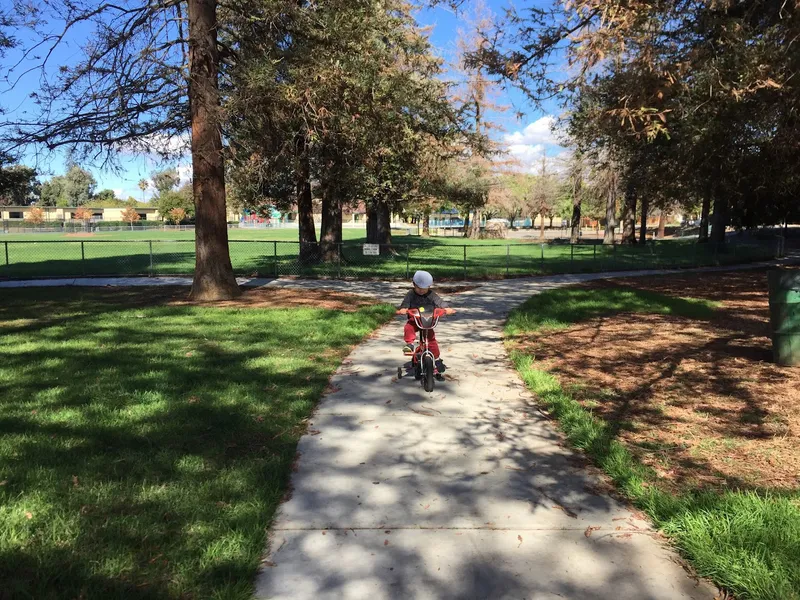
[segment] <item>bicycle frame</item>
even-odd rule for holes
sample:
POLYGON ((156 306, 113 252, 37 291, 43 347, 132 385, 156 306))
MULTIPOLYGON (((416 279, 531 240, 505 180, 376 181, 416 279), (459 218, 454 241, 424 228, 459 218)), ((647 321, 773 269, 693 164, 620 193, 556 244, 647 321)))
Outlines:
POLYGON ((430 349, 428 337, 428 332, 435 329, 438 324, 439 320, 445 313, 445 309, 435 308, 431 317, 425 316, 417 309, 409 309, 408 314, 413 320, 419 332, 419 345, 412 356, 412 363, 421 365, 425 362, 421 359, 426 355, 430 355, 433 362, 436 358, 430 349))

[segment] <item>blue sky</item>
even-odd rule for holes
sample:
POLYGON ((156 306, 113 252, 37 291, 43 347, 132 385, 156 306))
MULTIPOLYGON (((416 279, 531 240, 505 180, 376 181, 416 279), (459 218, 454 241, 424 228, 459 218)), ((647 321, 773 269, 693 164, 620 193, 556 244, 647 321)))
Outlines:
MULTIPOLYGON (((520 164, 520 168, 527 170, 535 167, 543 153, 552 158, 563 152, 550 130, 550 124, 557 113, 557 106, 547 107, 548 111, 535 110, 519 90, 498 88, 494 101, 498 104, 510 106, 508 112, 492 114, 492 120, 502 127, 493 135, 520 164), (520 121, 515 117, 518 111, 525 113, 520 121)), ((97 190, 108 188, 114 190, 117 196, 123 198, 131 196, 141 200, 142 194, 137 185, 140 178, 148 179, 151 172, 164 166, 156 157, 139 154, 126 154, 119 157, 120 168, 115 172, 96 165, 82 165, 93 173, 98 182, 97 190)), ((457 53, 457 41, 460 30, 469 30, 469 15, 457 14, 444 4, 422 10, 417 16, 419 23, 431 27, 431 40, 438 54, 448 62, 454 61, 457 53)), ((27 108, 29 94, 38 88, 38 78, 32 75, 22 80, 14 89, 2 91, 2 103, 5 108, 22 112, 27 108)), ((44 179, 64 171, 65 156, 61 153, 52 153, 30 150, 23 161, 38 168, 44 179)), ((59 60, 69 61, 71 53, 78 53, 77 36, 61 50, 59 60)), ((484 4, 486 9, 494 14, 501 14, 507 0, 486 0, 484 4)), ((187 181, 191 173, 188 157, 174 163, 187 181)), ((461 6, 470 12, 473 3, 466 2, 461 6)), ((14 56, 10 54, 3 63, 8 63, 14 56)), ((153 191, 149 190, 144 194, 147 200, 153 191)))

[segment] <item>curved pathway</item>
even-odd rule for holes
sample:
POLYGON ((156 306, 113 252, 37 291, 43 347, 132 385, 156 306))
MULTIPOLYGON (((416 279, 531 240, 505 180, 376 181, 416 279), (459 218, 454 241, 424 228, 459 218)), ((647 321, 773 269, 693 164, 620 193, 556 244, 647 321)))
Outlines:
MULTIPOLYGON (((330 392, 321 402, 298 448, 299 455, 288 500, 282 505, 271 530, 270 551, 257 582, 257 598, 316 599, 452 598, 479 599, 611 598, 616 599, 713 599, 715 590, 690 578, 644 519, 632 509, 602 491, 599 479, 564 442, 553 426, 536 409, 535 402, 507 360, 501 329, 508 311, 534 293, 561 285, 609 276, 605 274, 492 282, 449 298, 459 314, 441 323, 437 333, 448 368, 447 379, 428 395, 412 377, 396 380, 397 367, 403 363, 401 320, 395 320, 354 350, 333 378, 330 392)), ((379 288, 383 300, 400 302, 401 289, 379 288)), ((345 283, 314 284, 342 290, 345 283)))

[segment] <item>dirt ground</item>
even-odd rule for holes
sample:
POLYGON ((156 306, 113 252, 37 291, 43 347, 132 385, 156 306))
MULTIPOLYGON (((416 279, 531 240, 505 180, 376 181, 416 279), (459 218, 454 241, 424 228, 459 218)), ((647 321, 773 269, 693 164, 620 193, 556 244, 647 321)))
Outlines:
POLYGON ((283 288, 258 288, 254 289, 244 289, 242 295, 233 300, 204 303, 190 301, 186 298, 188 291, 184 288, 180 294, 175 296, 168 302, 172 305, 186 305, 209 306, 232 308, 315 308, 354 312, 364 307, 377 304, 372 298, 326 290, 318 290, 283 288))
POLYGON ((157 287, 123 287, 87 288, 87 292, 100 297, 106 302, 128 306, 149 306, 153 305, 194 306, 235 308, 317 308, 353 312, 365 307, 377 304, 377 300, 367 297, 332 291, 283 288, 267 288, 243 289, 241 296, 233 300, 210 302, 196 302, 188 299, 189 288, 178 286, 161 286, 157 287))
POLYGON ((800 487, 800 367, 779 367, 772 363, 766 274, 765 270, 732 273, 672 276, 649 280, 636 278, 592 284, 586 287, 598 289, 614 286, 628 286, 671 295, 716 300, 721 306, 710 322, 673 316, 624 314, 582 322, 569 329, 533 336, 536 359, 543 360, 583 404, 617 428, 619 436, 670 487, 685 489, 730 487, 791 489, 800 487))

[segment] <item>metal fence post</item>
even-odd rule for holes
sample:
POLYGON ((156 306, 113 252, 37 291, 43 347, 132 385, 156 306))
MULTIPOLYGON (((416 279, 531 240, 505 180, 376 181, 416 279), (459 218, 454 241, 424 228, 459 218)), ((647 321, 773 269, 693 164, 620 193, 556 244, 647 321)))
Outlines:
POLYGON ((154 262, 153 249, 152 240, 150 240, 149 242, 148 240, 149 246, 150 268, 150 276, 152 277, 154 274, 154 262))
POLYGON ((5 247, 5 262, 6 266, 10 266, 9 258, 8 241, 4 241, 5 247))
POLYGON ((338 244, 337 246, 338 250, 337 257, 337 279, 341 279, 341 266, 342 256, 343 244, 338 244))
MULTIPOLYGON (((278 260, 277 255, 277 241, 273 241, 273 246, 274 268, 274 272, 275 278, 279 276, 278 260)), ((303 251, 302 244, 301 242, 299 245, 299 255, 303 256, 302 255, 303 251)))
POLYGON ((467 278, 467 247, 465 244, 463 247, 463 262, 464 280, 468 279, 467 278))
POLYGON ((541 245, 541 267, 544 272, 544 266, 545 262, 544 251, 545 244, 543 242, 541 245))
POLYGON ((85 276, 86 273, 85 260, 85 254, 84 243, 85 242, 81 241, 81 260, 82 272, 85 276))
POLYGON ((570 244, 571 252, 571 269, 574 264, 574 244, 570 244))
POLYGON ((410 261, 410 244, 406 244, 406 279, 408 279, 410 275, 409 263, 410 261))
POLYGON ((510 277, 509 276, 509 272, 510 252, 510 245, 506 245, 507 250, 506 257, 506 278, 510 277))

